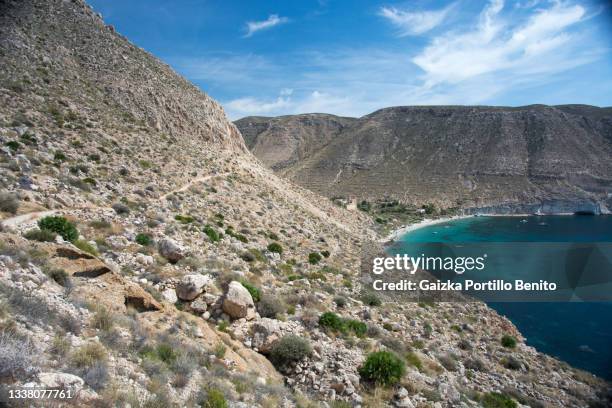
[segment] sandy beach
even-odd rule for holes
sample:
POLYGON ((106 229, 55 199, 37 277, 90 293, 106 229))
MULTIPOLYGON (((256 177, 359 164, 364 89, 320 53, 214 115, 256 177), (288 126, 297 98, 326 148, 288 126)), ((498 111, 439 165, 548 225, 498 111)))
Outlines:
POLYGON ((388 235, 381 240, 381 242, 386 243, 394 241, 401 236, 408 232, 421 228, 428 226, 442 223, 455 220, 474 217, 473 215, 458 215, 450 217, 445 217, 433 219, 425 219, 417 223, 412 224, 403 226, 400 228, 393 231, 388 235))

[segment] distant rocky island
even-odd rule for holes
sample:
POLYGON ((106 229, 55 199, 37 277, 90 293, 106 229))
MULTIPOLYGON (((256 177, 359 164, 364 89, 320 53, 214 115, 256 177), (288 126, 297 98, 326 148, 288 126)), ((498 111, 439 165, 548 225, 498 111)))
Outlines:
POLYGON ((459 106, 410 106, 385 108, 360 118, 350 118, 324 114, 308 114, 273 117, 247 117, 236 121, 249 149, 266 165, 280 175, 309 189, 327 196, 370 201, 384 198, 419 206, 430 204, 446 209, 453 208, 475 213, 609 213, 612 206, 612 109, 583 105, 567 105, 557 106, 531 105, 520 107, 459 106))

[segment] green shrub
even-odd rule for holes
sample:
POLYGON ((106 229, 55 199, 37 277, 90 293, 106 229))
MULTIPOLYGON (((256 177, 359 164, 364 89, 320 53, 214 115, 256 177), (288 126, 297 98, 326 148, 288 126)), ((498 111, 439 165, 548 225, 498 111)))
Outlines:
POLYGON ((332 312, 324 312, 319 318, 319 324, 320 326, 330 330, 342 332, 346 330, 346 326, 344 320, 339 316, 332 312))
POLYGON ((239 282, 248 290, 248 291, 255 302, 259 302, 261 298, 261 290, 253 285, 246 281, 243 280, 239 282))
POLYGON ((147 234, 143 233, 140 233, 136 235, 135 240, 137 243, 143 246, 147 246, 151 245, 152 241, 152 237, 147 234))
POLYGON ((161 343, 157 345, 156 350, 157 357, 162 361, 167 364, 169 364, 176 360, 177 356, 173 348, 170 344, 165 343, 161 343))
POLYGON ((416 368, 420 371, 424 368, 421 361, 417 354, 413 352, 410 352, 406 354, 405 358, 407 363, 412 366, 416 368))
POLYGON ((130 213, 130 209, 127 205, 117 202, 119 203, 115 203, 111 206, 114 211, 119 215, 125 215, 130 213))
POLYGON ((76 227, 70 222, 65 218, 61 216, 47 216, 38 221, 38 225, 41 230, 46 230, 54 232, 60 235, 65 241, 73 242, 77 240, 79 235, 76 227))
POLYGON ((503 394, 494 392, 489 392, 482 397, 481 403, 484 408, 516 408, 517 404, 509 397, 503 394))
POLYGON ((357 204, 357 208, 362 211, 367 212, 369 212, 371 209, 371 205, 368 201, 364 200, 357 204))
POLYGON ((205 399, 201 405, 204 408, 228 408, 228 404, 223 394, 219 389, 214 388, 207 391, 207 395, 205 399))
POLYGON ((261 299, 257 306, 257 310, 262 317, 273 318, 277 318, 278 315, 284 312, 285 308, 284 305, 278 298, 266 295, 263 295, 261 299))
POLYGON ((361 321, 350 319, 345 322, 347 328, 354 333, 357 337, 362 337, 366 334, 367 330, 367 325, 361 321))
POLYGON ((90 185, 95 186, 97 185, 97 181, 93 178, 91 177, 87 177, 82 179, 82 182, 90 185))
POLYGON ((226 234, 236 239, 241 242, 246 243, 248 242, 248 238, 245 236, 234 231, 233 228, 229 227, 225 230, 225 232, 226 234))
POLYGON ((503 347, 510 348, 515 348, 517 344, 517 340, 514 336, 508 335, 503 335, 501 339, 501 343, 503 347))
POLYGON ((96 248, 88 242, 84 240, 77 240, 73 242, 73 243, 76 247, 83 251, 95 256, 98 256, 99 254, 96 248))
POLYGON ((175 216, 175 220, 176 220, 183 224, 193 223, 195 220, 192 216, 184 215, 177 215, 175 216))
POLYGON ((61 151, 56 151, 54 155, 54 161, 62 162, 66 160, 67 158, 65 154, 61 151))
POLYGON ((114 316, 104 307, 98 307, 95 312, 93 316, 91 321, 91 325, 95 328, 105 332, 109 331, 113 328, 115 320, 114 316))
POLYGON ((55 233, 48 230, 35 229, 27 231, 24 235, 24 237, 29 240, 33 240, 41 242, 54 242, 56 237, 55 233))
POLYGON ((364 380, 383 386, 391 386, 399 382, 405 372, 405 366, 403 361, 393 353, 386 351, 378 351, 368 355, 364 364, 359 369, 360 374, 364 380))
POLYGON ((341 296, 338 296, 334 298, 334 302, 338 308, 342 308, 346 306, 347 302, 346 298, 341 296))
POLYGON ((21 145, 19 142, 15 141, 10 141, 5 143, 5 145, 11 149, 11 150, 15 151, 19 150, 21 145))
POLYGON ((61 286, 68 287, 70 284, 70 278, 68 274, 62 269, 53 269, 46 271, 47 276, 48 276, 61 286))
POLYGON ((326 250, 322 251, 320 253, 323 257, 328 258, 329 258, 330 254, 330 252, 326 250))
POLYGON ((314 265, 318 264, 321 260, 322 258, 320 254, 316 252, 310 252, 308 256, 308 262, 313 265, 314 265))
POLYGON ((382 303, 381 299, 374 293, 370 292, 367 292, 362 295, 361 299, 364 303, 365 304, 369 306, 380 306, 382 303))
POLYGON ((270 243, 267 247, 268 251, 275 253, 281 254, 283 253, 283 249, 281 245, 279 243, 273 242, 274 243, 270 243))
POLYGON ((89 343, 82 346, 78 349, 72 354, 72 364, 78 368, 88 368, 92 367, 96 364, 107 360, 107 353, 105 348, 98 343, 89 343))
POLYGON ((205 225, 203 228, 204 233, 206 234, 211 241, 212 242, 216 242, 220 241, 220 237, 218 232, 213 228, 209 225, 205 225))
POLYGON ((95 229, 100 230, 109 229, 113 226, 110 222, 103 220, 94 220, 89 223, 89 226, 95 229))
POLYGON ((271 361, 278 367, 284 366, 292 362, 300 360, 311 355, 312 351, 312 348, 308 340, 294 335, 287 335, 280 339, 273 347, 270 354, 271 361))
POLYGON ((0 211, 9 213, 14 214, 16 213, 19 207, 19 201, 15 195, 10 193, 2 192, 0 195, 0 211))

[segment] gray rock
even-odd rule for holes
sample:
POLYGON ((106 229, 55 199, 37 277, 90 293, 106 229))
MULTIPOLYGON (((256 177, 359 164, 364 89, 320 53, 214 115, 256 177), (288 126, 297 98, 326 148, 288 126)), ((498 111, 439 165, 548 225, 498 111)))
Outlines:
POLYGON ((249 315, 249 308, 253 313, 254 309, 254 302, 249 292, 243 285, 236 281, 232 281, 229 285, 228 290, 223 303, 223 311, 232 318, 236 319, 250 316, 249 315))
POLYGON ((177 284, 176 289, 176 293, 178 297, 183 300, 190 301, 194 299, 200 295, 204 290, 205 286, 213 280, 209 275, 195 274, 191 274, 183 277, 183 279, 177 284))
POLYGON ((159 242, 158 249, 161 256, 162 256, 171 262, 176 262, 180 260, 186 256, 186 252, 184 248, 171 239, 165 238, 159 242))

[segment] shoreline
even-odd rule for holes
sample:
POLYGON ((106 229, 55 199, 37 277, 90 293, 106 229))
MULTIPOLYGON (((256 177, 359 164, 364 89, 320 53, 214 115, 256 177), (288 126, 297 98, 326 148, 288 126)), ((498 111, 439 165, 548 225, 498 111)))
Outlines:
POLYGON ((573 216, 577 214, 569 212, 567 213, 545 214, 533 214, 523 213, 505 214, 501 213, 493 214, 481 214, 457 215, 449 217, 445 217, 430 219, 426 218, 416 223, 402 226, 399 228, 392 231, 386 236, 381 239, 380 242, 386 245, 393 243, 399 237, 407 233, 421 228, 446 222, 469 218, 490 217, 535 217, 558 216, 573 216))
POLYGON ((451 221, 462 219, 476 217, 473 215, 456 215, 456 216, 431 219, 426 218, 416 223, 412 224, 405 225, 401 227, 390 232, 387 236, 382 238, 381 241, 382 243, 387 244, 394 242, 397 238, 409 232, 425 227, 451 221))

